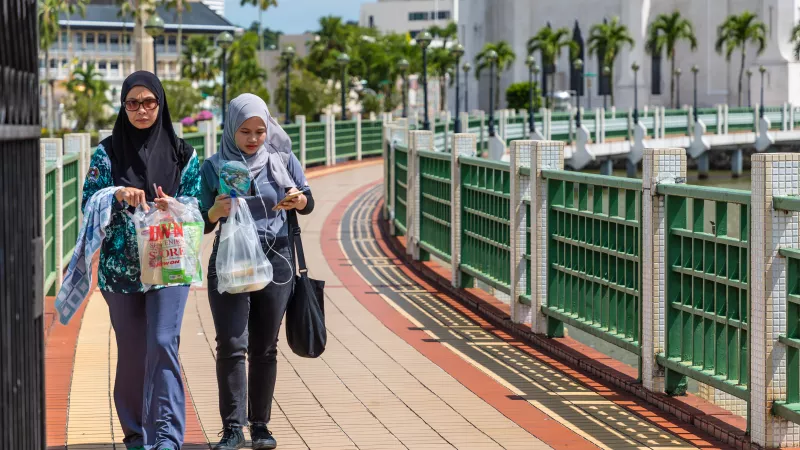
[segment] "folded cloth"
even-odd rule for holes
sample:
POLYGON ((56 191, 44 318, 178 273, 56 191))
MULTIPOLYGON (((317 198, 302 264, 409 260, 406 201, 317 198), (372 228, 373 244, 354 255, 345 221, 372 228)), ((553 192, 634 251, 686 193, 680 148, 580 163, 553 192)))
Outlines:
POLYGON ((74 251, 61 287, 56 297, 55 306, 60 322, 65 325, 67 324, 89 294, 92 281, 92 259, 101 246, 106 234, 105 230, 111 219, 115 200, 115 193, 122 187, 110 187, 99 190, 86 203, 83 222, 79 233, 74 251))

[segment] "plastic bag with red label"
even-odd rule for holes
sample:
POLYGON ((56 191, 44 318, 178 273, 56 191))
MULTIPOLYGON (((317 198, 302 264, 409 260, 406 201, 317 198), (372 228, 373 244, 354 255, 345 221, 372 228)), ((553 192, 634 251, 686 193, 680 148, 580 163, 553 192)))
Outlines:
POLYGON ((204 226, 197 199, 188 197, 170 199, 168 211, 161 211, 151 204, 148 213, 140 206, 132 216, 137 236, 142 283, 146 291, 153 286, 161 286, 195 284, 202 285, 202 270, 200 256, 201 241, 203 236, 204 226))

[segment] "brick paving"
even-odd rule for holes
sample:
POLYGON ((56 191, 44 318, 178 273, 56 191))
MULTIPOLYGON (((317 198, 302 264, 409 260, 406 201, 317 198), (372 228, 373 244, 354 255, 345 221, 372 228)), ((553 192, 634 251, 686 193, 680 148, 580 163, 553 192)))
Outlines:
MULTIPOLYGON (((413 449, 676 448, 717 447, 713 440, 688 440, 677 436, 687 431, 679 426, 668 430, 656 424, 661 417, 645 419, 613 404, 575 376, 492 336, 471 317, 400 269, 376 242, 370 226, 379 191, 367 190, 381 179, 383 166, 372 163, 311 175, 317 207, 312 217, 302 217, 304 240, 311 276, 326 280, 326 317, 329 334, 327 351, 319 360, 296 357, 280 340, 278 381, 270 427, 282 449, 413 449)), ((94 293, 81 316, 66 328, 55 324, 47 340, 48 449, 124 449, 111 394, 117 355, 106 305, 98 291, 94 293)), ((218 411, 214 350, 214 329, 205 288, 191 291, 184 318, 180 352, 188 393, 186 449, 209 448, 222 426, 218 411)), ((211 240, 204 242, 208 253, 211 240)))

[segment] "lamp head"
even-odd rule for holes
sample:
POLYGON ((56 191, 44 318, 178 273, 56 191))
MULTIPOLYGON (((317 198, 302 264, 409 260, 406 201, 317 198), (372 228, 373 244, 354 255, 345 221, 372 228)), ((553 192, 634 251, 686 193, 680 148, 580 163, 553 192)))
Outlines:
POLYGON ((399 68, 401 72, 403 72, 407 71, 410 65, 408 60, 406 59, 400 59, 398 62, 398 68, 399 68))
POLYGON ((432 38, 431 34, 427 31, 423 31, 423 32, 418 34, 416 38, 416 42, 421 48, 426 49, 430 44, 432 40, 432 38))
POLYGON ((640 68, 639 64, 637 62, 633 62, 635 63, 632 63, 631 68, 634 72, 638 72, 638 71, 640 68))
POLYGON ((296 52, 293 46, 288 46, 282 50, 281 55, 283 59, 287 60, 291 60, 295 57, 296 52))
POLYGON ((486 57, 488 61, 493 62, 497 61, 498 57, 497 51, 491 50, 487 53, 486 57))
POLYGON ((460 43, 456 43, 450 50, 452 55, 457 58, 461 58, 464 55, 465 51, 464 47, 460 43))
POLYGON ((336 60, 340 67, 345 67, 350 61, 350 57, 346 53, 342 53, 338 55, 336 60))
POLYGON ((699 71, 699 67, 697 65, 693 65, 691 71, 692 69, 693 74, 697 74, 699 71))
POLYGON ((764 74, 767 70, 765 66, 761 65, 760 67, 759 65, 759 72, 762 74, 764 74))
POLYGON ((611 73, 611 68, 608 66, 604 66, 602 70, 603 75, 606 76, 610 75, 611 73))
POLYGON ((217 46, 226 51, 232 45, 234 38, 230 33, 226 32, 222 32, 217 36, 215 40, 217 46))
POLYGON ((575 70, 582 71, 583 67, 583 60, 579 58, 578 58, 573 61, 573 66, 575 70))
POLYGON ((468 73, 471 69, 472 67, 470 63, 468 62, 467 62, 463 64, 462 69, 465 73, 468 73))
POLYGON ((682 70, 680 68, 676 68, 675 70, 675 74, 676 76, 680 76, 682 74, 682 70))
POLYGON ((155 13, 153 13, 148 19, 144 27, 147 33, 152 37, 157 37, 163 35, 164 31, 164 21, 160 16, 155 13))

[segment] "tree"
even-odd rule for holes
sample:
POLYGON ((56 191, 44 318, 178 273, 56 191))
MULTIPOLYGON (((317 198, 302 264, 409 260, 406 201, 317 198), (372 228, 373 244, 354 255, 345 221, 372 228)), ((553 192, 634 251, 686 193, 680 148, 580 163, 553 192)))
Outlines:
POLYGON ((45 60, 45 74, 47 97, 47 125, 49 137, 52 137, 54 124, 53 109, 53 80, 51 77, 51 71, 49 54, 49 50, 53 44, 57 41, 60 29, 59 24, 59 17, 62 5, 60 0, 39 0, 38 9, 38 16, 40 48, 44 48, 45 60))
MULTIPOLYGON (((257 57, 259 38, 257 34, 252 32, 247 32, 233 43, 227 53, 227 70, 226 77, 228 98, 231 99, 243 93, 251 93, 260 97, 269 104, 270 95, 266 87, 266 83, 268 75, 266 70, 259 66, 257 57)), ((217 86, 218 95, 214 96, 221 99, 221 86, 217 86)))
POLYGON ((243 6, 248 5, 252 5, 257 7, 259 12, 258 21, 259 26, 257 35, 259 36, 259 50, 263 51, 265 49, 264 44, 263 23, 262 18, 263 12, 267 11, 271 7, 278 7, 278 0, 240 0, 240 5, 243 6))
POLYGON ((793 49, 795 59, 800 61, 800 22, 792 29, 790 41, 794 46, 793 49))
POLYGON ((446 79, 448 71, 456 65, 456 60, 450 52, 447 47, 448 42, 457 38, 458 33, 457 26, 453 21, 444 27, 440 27, 436 25, 429 28, 429 33, 435 38, 441 39, 442 43, 442 47, 433 48, 429 48, 429 69, 433 74, 439 78, 441 105, 443 109, 447 106, 447 88, 446 79))
POLYGON ((216 63, 217 57, 217 50, 211 42, 209 38, 205 36, 197 35, 189 38, 181 56, 181 76, 195 82, 215 80, 219 74, 219 68, 216 63))
POLYGON ((659 55, 665 52, 671 63, 670 76, 670 102, 675 107, 680 106, 675 104, 675 78, 673 75, 675 72, 676 50, 677 44, 683 40, 688 41, 693 52, 697 47, 697 41, 691 21, 683 17, 680 12, 676 10, 671 14, 659 14, 649 28, 646 48, 649 54, 654 55, 659 55))
MULTIPOLYGON (((539 51, 541 55, 542 70, 547 70, 548 67, 555 67, 556 61, 560 58, 562 50, 567 47, 571 52, 576 48, 576 44, 571 40, 569 28, 564 27, 556 29, 547 26, 542 28, 533 36, 527 41, 527 48, 529 55, 539 51)), ((552 106, 552 101, 555 85, 554 73, 550 73, 550 96, 548 99, 548 106, 552 106)))
POLYGON ((86 69, 80 68, 75 69, 66 85, 67 90, 71 97, 67 102, 66 109, 69 116, 77 121, 77 129, 94 129, 98 117, 102 118, 107 115, 101 114, 110 104, 106 95, 109 87, 108 83, 103 80, 101 74, 96 71, 94 63, 88 63, 86 69))
POLYGON ((631 49, 635 46, 635 42, 631 35, 627 26, 620 23, 619 17, 615 17, 607 23, 596 24, 591 27, 588 42, 590 55, 598 54, 603 49, 605 49, 605 55, 599 55, 604 62, 604 66, 609 67, 611 71, 609 75, 610 93, 612 106, 615 106, 614 83, 614 65, 617 57, 625 45, 628 45, 631 49))
MULTIPOLYGON (((260 35, 264 38, 264 47, 267 49, 271 49, 273 46, 277 48, 279 44, 280 36, 284 34, 282 31, 274 30, 267 27, 264 27, 260 35)), ((247 31, 252 31, 258 33, 260 25, 258 21, 253 21, 247 31)))
MULTIPOLYGON (((336 90, 331 88, 323 81, 311 72, 307 70, 300 70, 290 74, 290 84, 291 110, 293 114, 304 115, 309 118, 316 118, 323 110, 327 106, 336 102, 336 90)), ((277 97, 277 103, 279 111, 286 111, 285 91, 286 87, 285 82, 285 77, 280 79, 274 95, 277 97)))
MULTIPOLYGON (((348 51, 348 41, 350 37, 349 29, 342 21, 341 17, 327 16, 319 19, 320 28, 316 33, 316 38, 310 44, 307 67, 314 73, 324 79, 337 79, 340 70, 336 62, 336 57, 340 54, 348 51)), ((355 60, 354 55, 350 55, 352 60, 355 60)))
POLYGON ((165 95, 169 100, 169 106, 172 117, 176 120, 191 116, 197 112, 203 99, 202 95, 198 90, 194 88, 189 80, 169 81, 162 81, 164 87, 165 95))
POLYGON ((745 11, 739 15, 730 15, 718 28, 715 49, 718 54, 725 54, 726 61, 730 62, 732 55, 737 49, 741 49, 741 60, 738 81, 738 106, 742 106, 743 78, 745 68, 747 44, 757 45, 757 54, 760 55, 765 51, 767 41, 766 34, 766 26, 763 22, 759 20, 757 15, 749 11, 745 11))
MULTIPOLYGON (((182 52, 182 44, 183 14, 184 10, 191 11, 191 4, 182 0, 165 0, 164 5, 169 10, 174 9, 176 13, 178 25, 177 34, 177 45, 176 49, 179 56, 182 52)), ((181 72, 181 60, 179 57, 178 64, 178 71, 181 72)))
MULTIPOLYGON (((506 89, 506 100, 508 108, 516 110, 528 110, 530 97, 530 82, 524 82, 513 83, 506 89)), ((538 110, 541 106, 541 94, 538 82, 534 81, 533 84, 534 106, 534 110, 538 110)))
POLYGON ((500 102, 500 81, 502 72, 509 70, 515 61, 516 56, 511 47, 506 41, 500 41, 496 43, 486 43, 481 51, 475 56, 475 75, 476 79, 480 80, 480 73, 484 70, 489 69, 491 64, 487 57, 490 51, 494 51, 497 53, 496 70, 495 96, 496 102, 495 108, 500 102))

